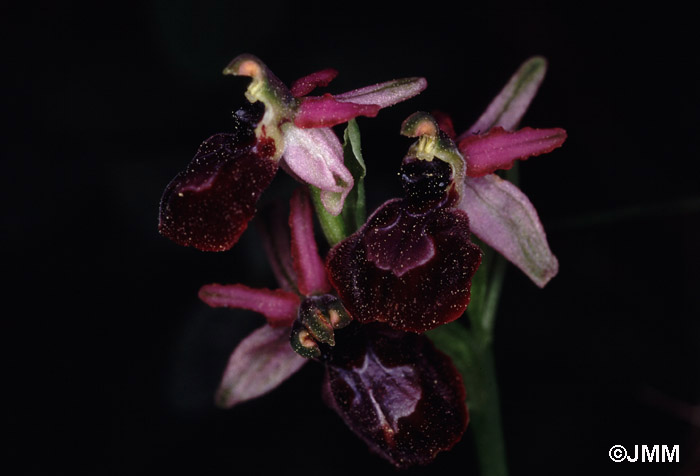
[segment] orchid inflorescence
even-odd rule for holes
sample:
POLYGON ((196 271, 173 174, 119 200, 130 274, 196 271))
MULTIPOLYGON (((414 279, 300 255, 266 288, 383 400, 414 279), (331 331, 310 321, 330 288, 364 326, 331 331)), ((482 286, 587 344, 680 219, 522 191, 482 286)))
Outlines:
POLYGON ((225 74, 251 77, 246 105, 235 112, 233 132, 214 135, 202 143, 190 164, 167 185, 160 206, 159 232, 177 243, 206 251, 226 251, 234 245, 256 213, 256 204, 280 167, 304 186, 291 194, 288 217, 279 204, 267 208, 259 217, 263 239, 280 289, 254 289, 241 284, 209 284, 202 287, 198 296, 210 306, 253 310, 265 316, 266 323, 239 343, 230 358, 216 396, 217 405, 227 408, 269 392, 311 360, 324 365, 323 399, 372 450, 399 468, 431 462, 440 451, 449 449, 461 438, 469 421, 463 380, 449 357, 436 348, 424 333, 461 317, 469 304, 471 283, 482 259, 482 250, 471 240, 472 233, 523 271, 540 288, 558 272, 558 262, 551 252, 534 206, 516 186, 495 172, 512 167, 514 161, 546 153, 562 145, 567 135, 563 129, 516 129, 545 75, 545 59, 536 56, 525 62, 473 126, 457 136, 449 116, 441 112, 412 114, 401 124, 401 134, 415 140, 399 165, 404 196, 384 202, 365 221, 364 180, 365 171, 356 116, 375 117, 382 108, 402 102, 422 92, 428 84, 422 77, 393 80, 337 95, 308 96, 315 88, 327 86, 338 73, 330 68, 301 78, 288 88, 257 58, 248 54, 237 57, 224 70, 225 74), (332 247, 323 260, 315 239, 314 215, 332 247), (347 122, 343 144, 331 127, 347 122))

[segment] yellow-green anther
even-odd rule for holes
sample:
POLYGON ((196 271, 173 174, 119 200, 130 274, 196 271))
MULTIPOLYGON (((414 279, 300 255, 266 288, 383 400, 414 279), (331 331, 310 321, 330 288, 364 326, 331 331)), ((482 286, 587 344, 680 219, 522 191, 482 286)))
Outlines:
POLYGON ((452 176, 455 189, 460 195, 466 174, 466 162, 453 140, 441 131, 436 120, 427 112, 420 111, 411 115, 402 123, 401 134, 408 137, 419 137, 418 141, 409 148, 408 155, 413 156, 421 160, 430 161, 437 158, 449 164, 452 170, 452 176))

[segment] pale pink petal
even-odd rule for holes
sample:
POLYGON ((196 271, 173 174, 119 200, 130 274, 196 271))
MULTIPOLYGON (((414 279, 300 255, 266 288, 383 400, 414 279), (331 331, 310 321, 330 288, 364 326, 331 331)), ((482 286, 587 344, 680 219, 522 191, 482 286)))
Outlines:
POLYGON ((320 189, 321 193, 321 199, 325 209, 332 215, 337 216, 342 210, 345 198, 352 188, 354 181, 352 175, 345 166, 342 146, 337 137, 330 128, 302 129, 289 124, 284 130, 286 146, 284 153, 284 159, 288 167, 299 179, 320 189))
POLYGON ((322 70, 312 73, 297 80, 293 83, 290 89, 293 96, 298 98, 307 95, 317 87, 322 87, 326 86, 338 75, 338 71, 332 68, 322 70))
POLYGON ((298 279, 297 284, 300 292, 304 295, 323 293, 330 291, 330 286, 326 277, 325 267, 319 255, 314 235, 312 207, 307 194, 303 188, 299 188, 293 193, 290 203, 290 211, 289 224, 291 231, 291 252, 294 266, 298 279))
POLYGON ((537 56, 526 60, 491 103, 475 124, 457 138, 457 142, 474 133, 486 132, 493 127, 499 126, 507 130, 512 130, 516 127, 528 108, 538 89, 546 73, 547 63, 545 58, 537 56))
POLYGON ((289 339, 290 332, 288 328, 275 329, 265 326, 256 330, 240 342, 232 354, 223 375, 216 397, 217 405, 224 408, 229 408, 237 404, 260 396, 272 390, 300 369, 308 360, 298 355, 292 350, 289 339))
POLYGON ((566 132, 561 128, 545 129, 534 129, 527 127, 514 132, 505 131, 502 127, 495 127, 485 134, 469 136, 459 142, 458 146, 467 163, 467 175, 471 177, 477 177, 489 174, 499 169, 510 169, 515 160, 522 159, 547 153, 561 146, 567 137, 566 132))
POLYGON ((494 174, 466 179, 462 197, 458 207, 468 214, 471 231, 482 240, 501 254, 524 272, 538 286, 543 287, 558 271, 558 261, 549 248, 544 230, 534 207, 528 199, 516 186, 494 174))
POLYGON ((360 116, 375 117, 381 108, 377 105, 373 104, 358 104, 350 102, 344 102, 338 101, 329 94, 319 97, 306 97, 301 99, 301 103, 297 111, 294 119, 294 123, 297 127, 306 128, 331 127, 338 124, 344 123, 356 117, 360 116))
POLYGON ((358 89, 334 96, 335 99, 342 102, 351 102, 357 104, 373 104, 383 108, 390 106, 411 98, 417 95, 427 87, 427 81, 423 78, 417 78, 406 78, 384 82, 358 89))
POLYGON ((199 292, 199 298, 211 307, 225 307, 251 310, 263 314, 267 319, 270 326, 277 327, 289 327, 296 318, 300 299, 297 295, 288 291, 251 288, 241 284, 230 284, 226 285, 216 284, 209 284, 202 287, 199 292))

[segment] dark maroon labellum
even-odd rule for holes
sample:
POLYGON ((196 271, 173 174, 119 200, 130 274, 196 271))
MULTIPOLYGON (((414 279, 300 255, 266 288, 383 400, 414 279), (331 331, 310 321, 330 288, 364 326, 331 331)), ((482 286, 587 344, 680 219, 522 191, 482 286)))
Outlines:
POLYGON ((481 251, 471 242, 467 215, 461 211, 447 207, 431 209, 421 215, 414 215, 408 199, 396 199, 383 204, 362 228, 332 249, 326 258, 329 278, 351 316, 362 323, 381 321, 403 331, 423 332, 459 318, 466 308, 470 297, 471 278, 481 262, 481 251))
POLYGON ((369 445, 372 450, 399 468, 428 464, 440 451, 449 449, 460 439, 466 428, 468 419, 463 382, 459 374, 448 357, 437 350, 425 336, 397 331, 380 324, 353 327, 355 334, 342 336, 327 363, 324 396, 328 404, 336 410, 350 428, 369 445))
POLYGON ((272 157, 275 152, 275 142, 268 138, 255 138, 254 125, 261 117, 260 109, 254 104, 236 113, 236 125, 233 133, 217 134, 203 142, 187 168, 173 179, 166 189, 161 200, 159 230, 163 235, 184 246, 191 246, 204 251, 223 251, 229 249, 236 243, 255 213, 255 205, 259 197, 271 182, 279 165, 272 157))

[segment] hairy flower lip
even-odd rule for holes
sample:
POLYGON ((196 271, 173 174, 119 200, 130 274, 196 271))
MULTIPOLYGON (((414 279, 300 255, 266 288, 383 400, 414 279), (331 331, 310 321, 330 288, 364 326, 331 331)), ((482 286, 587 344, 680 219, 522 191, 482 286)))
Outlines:
POLYGON ((459 318, 469 304, 471 279, 481 260, 481 250, 470 241, 469 221, 465 212, 452 208, 438 208, 416 218, 406 214, 406 199, 393 199, 380 206, 359 230, 332 248, 325 259, 330 281, 353 318, 364 324, 376 321, 384 322, 399 330, 420 333, 459 318), (430 240, 430 246, 415 248, 406 245, 416 232, 430 240), (389 232, 378 232, 393 223, 394 229, 389 232))
POLYGON ((327 363, 323 389, 324 400, 369 447, 373 451, 401 470, 433 461, 439 452, 451 449, 461 438, 467 426, 469 415, 465 402, 466 396, 461 376, 448 357, 436 349, 427 337, 391 329, 385 325, 376 323, 356 327, 357 331, 353 336, 343 340, 327 363))

